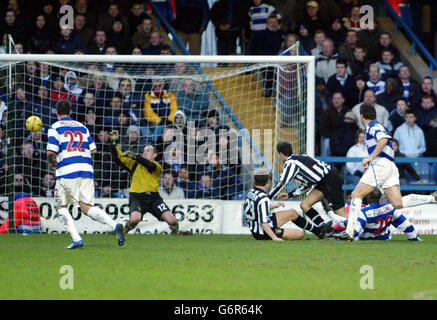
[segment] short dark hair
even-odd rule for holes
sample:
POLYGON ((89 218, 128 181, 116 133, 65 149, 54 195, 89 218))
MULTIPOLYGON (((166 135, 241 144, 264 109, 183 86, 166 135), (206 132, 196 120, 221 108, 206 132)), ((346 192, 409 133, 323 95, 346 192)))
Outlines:
POLYGON ((69 116, 71 111, 71 104, 69 101, 65 100, 61 100, 56 103, 56 110, 59 116, 60 115, 65 115, 69 116))
POLYGON ((412 114, 417 118, 416 112, 414 110, 410 109, 408 109, 405 113, 405 115, 410 114, 412 114))
POLYGON ((364 102, 360 107, 360 114, 363 115, 364 118, 368 120, 376 120, 376 112, 375 108, 373 104, 364 102))
POLYGON ((346 68, 348 67, 348 63, 345 59, 339 58, 338 60, 337 58, 336 65, 341 64, 343 64, 346 68))
POLYGON ((366 200, 367 204, 372 204, 374 203, 379 204, 381 196, 381 192, 377 189, 376 189, 370 193, 370 194, 366 196, 366 200))
POLYGON ((279 142, 276 147, 278 153, 281 153, 287 156, 291 156, 293 153, 292 149, 292 145, 290 143, 282 141, 283 142, 279 142))
POLYGON ((264 169, 265 168, 260 168, 255 171, 254 176, 253 174, 255 186, 265 186, 272 177, 268 170, 264 169))

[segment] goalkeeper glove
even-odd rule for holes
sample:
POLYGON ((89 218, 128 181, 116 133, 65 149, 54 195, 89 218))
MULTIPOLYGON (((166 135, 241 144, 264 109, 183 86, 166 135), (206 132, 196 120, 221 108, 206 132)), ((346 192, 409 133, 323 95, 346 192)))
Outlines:
POLYGON ((111 143, 114 145, 118 143, 119 141, 119 134, 118 130, 115 130, 111 131, 109 135, 110 137, 111 143))
POLYGON ((122 156, 125 157, 130 158, 134 160, 135 160, 137 156, 137 154, 133 152, 128 150, 128 151, 123 152, 122 156))
POLYGON ((289 198, 293 197, 297 197, 305 193, 305 190, 309 187, 305 185, 300 185, 294 189, 289 193, 288 194, 289 198))

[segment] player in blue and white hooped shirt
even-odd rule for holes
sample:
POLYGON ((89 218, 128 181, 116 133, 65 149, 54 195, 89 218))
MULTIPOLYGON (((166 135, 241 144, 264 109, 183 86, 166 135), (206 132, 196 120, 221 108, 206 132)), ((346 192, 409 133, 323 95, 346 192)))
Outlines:
POLYGON ((250 27, 252 32, 257 32, 261 31, 266 30, 267 26, 267 18, 272 15, 276 15, 280 19, 281 17, 277 10, 272 6, 263 2, 263 0, 253 0, 253 6, 251 6, 248 13, 250 21, 250 27))
MULTIPOLYGON (((387 203, 380 204, 381 194, 379 190, 373 190, 366 198, 369 205, 361 209, 354 230, 354 240, 390 240, 392 237, 390 226, 394 227, 399 231, 405 234, 408 240, 415 241, 422 241, 418 236, 414 227, 402 213, 402 210, 395 209, 391 204, 387 203)), ((431 195, 427 195, 411 194, 402 198, 404 208, 411 207, 429 203, 437 203, 437 191, 431 195)), ((333 237, 343 239, 348 238, 343 231, 333 237)))
POLYGON ((75 226, 72 218, 67 208, 69 204, 73 203, 80 206, 81 211, 93 219, 109 226, 113 229, 117 237, 118 243, 121 247, 124 243, 125 237, 122 224, 116 223, 111 219, 107 213, 98 207, 94 206, 94 175, 91 154, 96 152, 96 146, 86 127, 82 124, 76 121, 71 118, 71 103, 65 100, 57 101, 56 109, 56 113, 58 120, 49 128, 48 133, 47 155, 51 168, 56 170, 55 203, 55 207, 60 217, 61 222, 65 225, 73 240, 71 244, 65 249, 73 249, 83 247, 83 242, 75 226))
POLYGON ((376 112, 373 104, 367 103, 363 103, 360 107, 360 118, 363 124, 366 128, 366 141, 369 157, 364 159, 362 162, 365 172, 351 195, 352 197, 346 233, 352 240, 355 227, 360 211, 362 204, 362 200, 376 188, 383 190, 385 195, 391 204, 396 209, 400 209, 403 207, 402 200, 402 196, 400 191, 399 172, 394 162, 394 152, 391 143, 392 138, 385 128, 376 119, 376 112))

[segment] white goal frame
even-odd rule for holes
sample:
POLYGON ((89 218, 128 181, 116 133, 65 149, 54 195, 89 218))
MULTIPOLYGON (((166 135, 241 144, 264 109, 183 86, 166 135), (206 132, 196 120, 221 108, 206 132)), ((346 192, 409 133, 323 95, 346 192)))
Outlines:
POLYGON ((204 64, 226 63, 230 64, 253 63, 265 64, 270 63, 286 64, 293 63, 302 63, 308 65, 306 73, 307 75, 307 120, 306 133, 307 137, 306 148, 306 154, 315 157, 315 56, 226 56, 174 55, 170 56, 152 55, 68 55, 44 54, 0 54, 0 62, 26 62, 30 61, 43 62, 64 62, 87 63, 183 63, 204 64))

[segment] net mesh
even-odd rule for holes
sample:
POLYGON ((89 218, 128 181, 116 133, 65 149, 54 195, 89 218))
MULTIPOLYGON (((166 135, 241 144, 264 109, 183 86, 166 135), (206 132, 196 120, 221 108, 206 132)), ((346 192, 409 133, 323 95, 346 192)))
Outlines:
POLYGON ((274 152, 275 143, 282 140, 292 142, 295 152, 306 152, 306 65, 294 63, 286 64, 222 64, 199 71, 198 64, 170 63, 81 63, 66 61, 61 63, 43 62, 4 62, 0 63, 0 87, 1 195, 8 195, 8 173, 15 192, 23 191, 38 197, 54 197, 55 176, 48 166, 46 152, 48 127, 56 121, 56 103, 60 100, 70 100, 73 110, 72 117, 87 126, 97 146, 94 162, 96 197, 127 197, 130 183, 129 173, 113 161, 110 150, 109 131, 118 130, 121 136, 121 149, 141 153, 146 145, 154 145, 158 152, 157 160, 163 165, 162 189, 167 197, 176 197, 231 200, 244 198, 244 192, 251 188, 251 175, 254 166, 265 165, 280 174, 282 167, 274 152), (42 118, 43 127, 40 132, 28 132, 24 122, 32 114, 42 118), (172 192, 180 187, 183 193, 172 192))

